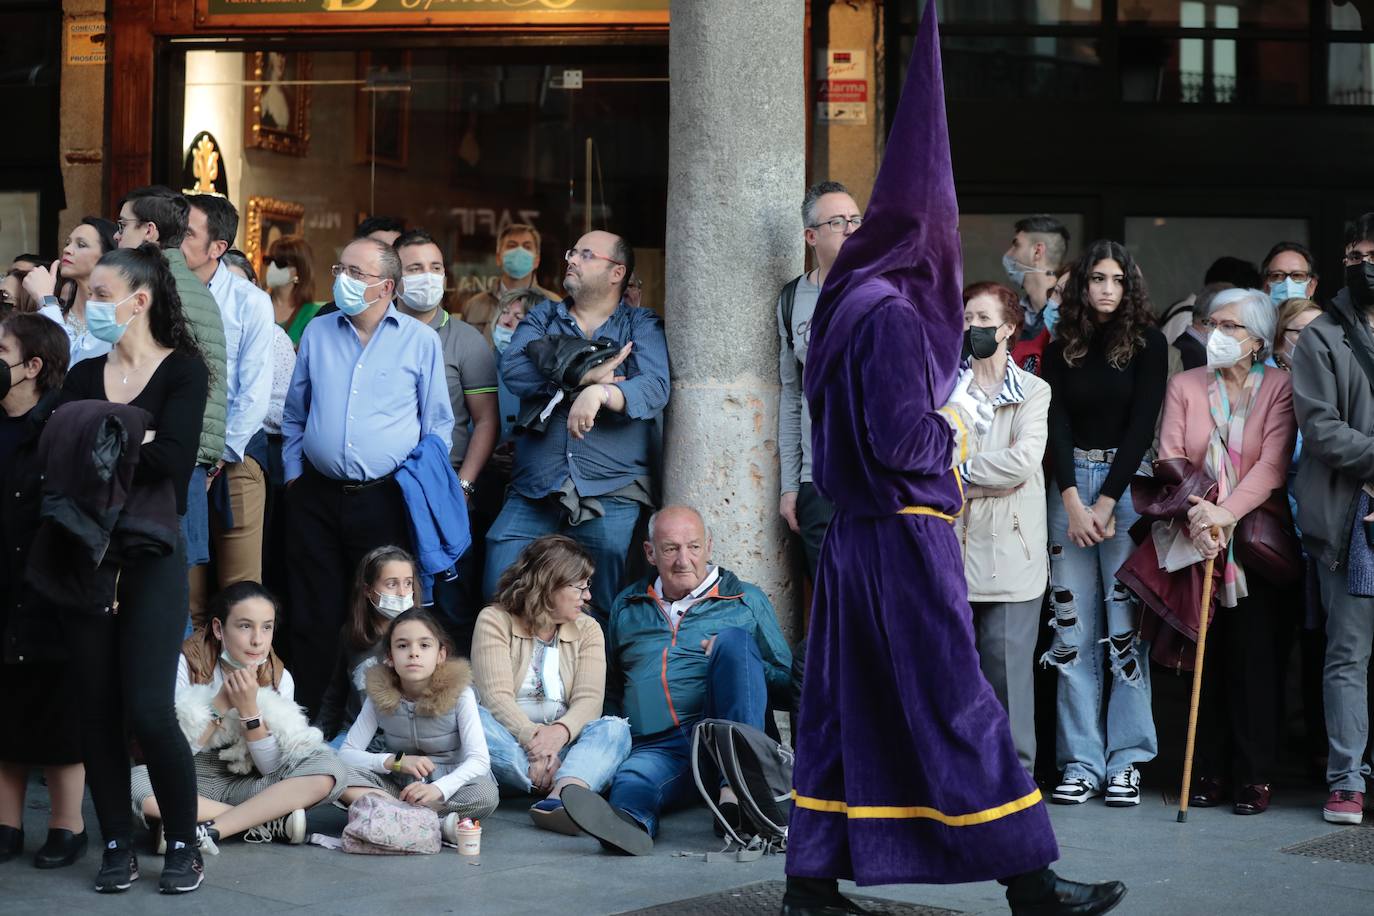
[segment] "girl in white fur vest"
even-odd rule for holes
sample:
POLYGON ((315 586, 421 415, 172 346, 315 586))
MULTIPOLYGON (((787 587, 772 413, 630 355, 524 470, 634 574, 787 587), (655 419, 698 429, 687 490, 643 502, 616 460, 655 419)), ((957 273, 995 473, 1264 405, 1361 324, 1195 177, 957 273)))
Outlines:
MULTIPOLYGON (((241 833, 250 843, 283 840, 298 845, 306 840, 305 808, 336 799, 350 784, 367 785, 366 780, 348 770, 293 701, 294 682, 271 647, 279 608, 274 597, 258 583, 247 581, 228 586, 211 600, 208 629, 198 629, 184 642, 177 673, 175 712, 194 754, 198 793, 197 838, 203 852, 218 853, 217 841, 241 833)), ((139 766, 132 773, 133 806, 149 821, 160 817, 146 767, 139 766)))

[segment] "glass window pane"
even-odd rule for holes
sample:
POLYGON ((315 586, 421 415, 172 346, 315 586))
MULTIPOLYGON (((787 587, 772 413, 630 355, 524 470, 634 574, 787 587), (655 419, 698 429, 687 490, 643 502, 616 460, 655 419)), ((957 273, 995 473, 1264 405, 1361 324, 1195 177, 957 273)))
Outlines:
POLYGON ((1361 105, 1366 106, 1374 104, 1374 44, 1358 43, 1334 43, 1329 46, 1327 102, 1337 105, 1361 105))
POLYGON ((1355 31, 1368 30, 1374 32, 1374 8, 1367 4, 1351 2, 1351 0, 1328 0, 1328 25, 1332 30, 1343 31, 1355 31))
MULTIPOLYGON (((959 230, 963 255, 964 281, 965 286, 978 282, 991 281, 1007 284, 1009 280, 1000 260, 1010 246, 1015 232, 1015 223, 1035 211, 1018 213, 960 213, 959 230)), ((1064 225, 1070 233, 1067 258, 1076 258, 1083 244, 1083 216, 1079 213, 1050 213, 1064 225)))
POLYGON ((1309 232, 1307 220, 1299 218, 1259 218, 1239 216, 1197 217, 1128 216, 1125 221, 1125 244, 1138 261, 1145 278, 1156 313, 1162 314, 1172 305, 1199 289, 1209 266, 1220 257, 1231 256, 1258 264, 1273 245, 1280 241, 1308 242, 1309 232))
POLYGON ((1307 43, 1282 41, 1251 41, 1228 39, 1122 37, 1120 44, 1122 95, 1124 101, 1181 103, 1306 104, 1310 98, 1309 50, 1307 43))
MULTIPOLYGON (((33 254, 40 253, 39 232, 39 204, 40 196, 37 191, 0 191, 0 257, 5 258, 0 263, 0 270, 8 270, 10 263, 9 259, 22 253, 33 254)), ((69 227, 64 226, 61 231, 66 231, 69 227)))
POLYGON ((1310 0, 1121 0, 1118 17, 1122 23, 1192 28, 1283 27, 1306 27, 1309 20, 1310 0))
MULTIPOLYGON (((1100 21, 1102 0, 936 0, 941 25, 985 24, 1016 25, 1096 24, 1100 21)), ((902 9, 900 15, 913 26, 918 23, 925 2, 891 4, 902 9)))
MULTIPOLYGON (((988 37, 945 34, 942 41, 946 91, 951 98, 1088 100, 1102 98, 1105 87, 1096 39, 1088 37, 988 37)), ((909 57, 910 45, 908 41, 905 59, 909 57)))

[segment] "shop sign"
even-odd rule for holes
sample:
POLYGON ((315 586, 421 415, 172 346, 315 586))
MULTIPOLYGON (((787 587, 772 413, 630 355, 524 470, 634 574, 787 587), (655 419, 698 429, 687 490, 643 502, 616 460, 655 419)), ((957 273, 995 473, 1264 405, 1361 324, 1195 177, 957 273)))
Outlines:
POLYGON ((71 66, 92 65, 103 66, 106 62, 106 25, 103 17, 81 17, 67 21, 66 64, 71 66))
POLYGON ((869 98, 869 83, 866 65, 866 52, 862 50, 831 50, 824 51, 819 68, 821 72, 817 82, 817 120, 824 122, 866 123, 869 98))
POLYGON ((432 23, 507 25, 532 25, 667 24, 669 0, 197 0, 197 22, 209 25, 265 25, 292 15, 299 23, 317 25, 410 25, 432 23))

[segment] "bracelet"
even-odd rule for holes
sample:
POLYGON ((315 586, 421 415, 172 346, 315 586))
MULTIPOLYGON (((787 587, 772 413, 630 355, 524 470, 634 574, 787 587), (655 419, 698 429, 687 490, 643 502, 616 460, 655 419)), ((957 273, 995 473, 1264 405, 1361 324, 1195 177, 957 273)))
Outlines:
POLYGON ((602 402, 603 406, 609 403, 612 397, 611 385, 604 383, 600 383, 599 387, 603 389, 605 396, 604 400, 602 402))
POLYGON ((390 768, 393 772, 399 773, 402 772, 401 762, 405 756, 404 752, 399 752, 394 756, 392 764, 390 768))

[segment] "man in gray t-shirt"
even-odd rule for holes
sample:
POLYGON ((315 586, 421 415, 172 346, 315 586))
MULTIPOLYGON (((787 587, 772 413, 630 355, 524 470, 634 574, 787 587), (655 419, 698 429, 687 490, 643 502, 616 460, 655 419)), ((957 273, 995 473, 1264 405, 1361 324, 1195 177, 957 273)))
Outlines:
POLYGON ((778 443, 781 468, 780 514, 803 540, 809 576, 814 577, 820 546, 834 509, 816 490, 811 480, 811 421, 801 385, 812 315, 826 276, 844 242, 862 221, 861 211, 847 189, 836 181, 822 181, 807 190, 802 206, 805 243, 814 251, 816 267, 787 285, 777 301, 776 314, 781 341, 779 367, 781 390, 778 443), (787 304, 791 300, 790 323, 787 304))

